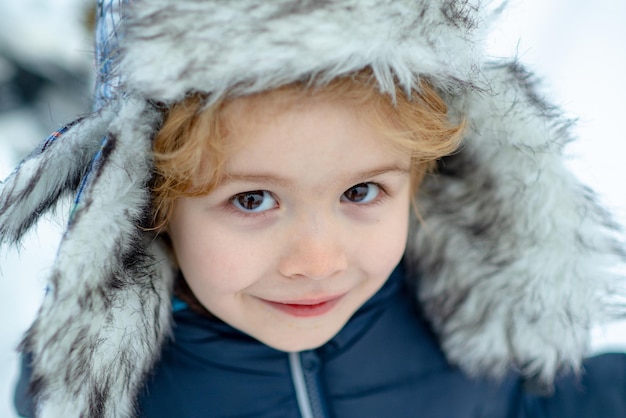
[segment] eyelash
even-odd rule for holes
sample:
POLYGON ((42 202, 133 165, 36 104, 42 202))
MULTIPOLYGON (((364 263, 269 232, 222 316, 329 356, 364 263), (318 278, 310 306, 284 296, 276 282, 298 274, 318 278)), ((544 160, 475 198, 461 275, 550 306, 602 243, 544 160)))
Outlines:
POLYGON ((252 194, 256 192, 262 193, 263 192, 267 192, 277 203, 277 208, 280 207, 278 200, 274 194, 266 190, 252 190, 244 192, 235 194, 226 202, 226 207, 231 213, 244 218, 257 218, 262 217, 267 215, 272 210, 265 210, 260 212, 244 211, 240 209, 235 206, 234 202, 238 197, 243 196, 247 194, 252 194))
MULTIPOLYGON (((245 218, 257 218, 267 216, 271 210, 267 210, 259 212, 246 212, 237 208, 233 202, 240 196, 257 192, 268 192, 277 203, 279 201, 274 194, 266 190, 251 190, 244 192, 235 194, 230 198, 227 201, 225 205, 232 214, 245 218)), ((377 182, 369 181, 367 182, 358 183, 345 190, 342 194, 355 187, 361 184, 373 185, 379 188, 380 192, 372 201, 363 203, 354 202, 346 201, 348 202, 341 201, 341 203, 346 203, 358 207, 362 207, 362 208, 375 206, 380 204, 390 197, 392 197, 387 188, 384 184, 377 182)), ((281 207, 279 203, 277 207, 281 207)))
POLYGON ((358 208, 365 208, 376 205, 381 204, 386 198, 390 196, 385 186, 379 183, 375 182, 364 182, 356 184, 345 190, 341 197, 341 202, 344 203, 350 204, 358 208), (378 189, 377 195, 373 197, 371 201, 363 202, 356 202, 349 200, 343 200, 347 192, 362 185, 373 186, 378 189))

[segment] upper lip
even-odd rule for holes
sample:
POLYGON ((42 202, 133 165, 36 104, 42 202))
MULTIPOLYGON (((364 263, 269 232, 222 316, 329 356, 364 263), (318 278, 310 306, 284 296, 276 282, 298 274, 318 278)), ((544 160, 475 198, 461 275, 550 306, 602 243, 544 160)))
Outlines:
POLYGON ((294 299, 280 300, 274 300, 266 299, 268 302, 289 305, 314 305, 323 303, 331 301, 340 298, 345 294, 337 294, 331 296, 311 298, 294 299))

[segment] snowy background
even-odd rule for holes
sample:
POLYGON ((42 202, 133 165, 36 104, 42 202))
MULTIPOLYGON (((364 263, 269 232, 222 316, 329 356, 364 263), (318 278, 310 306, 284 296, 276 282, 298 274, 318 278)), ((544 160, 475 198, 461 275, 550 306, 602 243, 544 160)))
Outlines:
MULTIPOLYGON (((604 205, 611 209, 621 223, 626 225, 626 166, 623 161, 626 148, 625 110, 626 84, 623 79, 626 68, 626 48, 622 45, 626 37, 626 2, 611 0, 514 0, 488 40, 492 56, 515 56, 543 77, 543 90, 571 115, 579 118, 576 133, 580 140, 568 148, 572 166, 582 180, 597 190, 604 205)), ((4 179, 23 156, 51 131, 89 109, 91 86, 90 72, 92 59, 89 11, 95 0, 8 0, 0 3, 0 179, 4 179)), ((2 248, 0 252, 0 417, 13 418, 12 391, 17 371, 17 355, 15 349, 34 315, 41 300, 46 273, 50 268, 66 217, 62 208, 58 217, 44 222, 27 237, 19 250, 2 248)), ((626 322, 598 326, 594 333, 593 348, 595 352, 614 350, 626 351, 626 322)))

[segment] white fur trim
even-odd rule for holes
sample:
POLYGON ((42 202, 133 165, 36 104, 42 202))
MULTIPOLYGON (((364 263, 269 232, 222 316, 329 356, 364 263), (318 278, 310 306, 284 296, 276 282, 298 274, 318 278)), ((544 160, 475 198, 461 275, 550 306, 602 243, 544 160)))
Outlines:
POLYGON ((169 102, 181 100, 189 91, 203 91, 217 98, 228 92, 238 95, 261 91, 299 80, 308 80, 315 75, 322 82, 369 66, 373 68, 382 90, 393 94, 394 76, 407 91, 415 86, 419 76, 428 76, 438 81, 438 86, 451 88, 473 81, 477 73, 480 32, 475 34, 477 27, 482 27, 477 1, 425 0, 336 0, 331 2, 278 0, 201 1, 135 0, 131 4, 123 29, 125 39, 120 69, 126 88, 146 98, 169 102))
POLYGON ((610 295, 618 280, 609 268, 623 262, 623 257, 614 240, 610 219, 597 205, 592 194, 565 168, 561 151, 568 138, 566 122, 553 109, 537 100, 529 84, 528 75, 515 65, 490 68, 485 74, 492 84, 489 92, 467 94, 464 103, 470 130, 460 153, 444 161, 443 174, 427 179, 418 200, 425 222, 409 241, 409 257, 422 273, 419 297, 441 340, 449 359, 474 375, 503 376, 511 367, 549 383, 562 368, 577 370, 587 349, 589 328, 595 320, 605 318, 610 295))
POLYGON ((34 355, 33 379, 41 385, 37 388, 43 417, 73 416, 132 417, 135 397, 147 373, 159 355, 164 337, 168 334, 171 311, 170 295, 174 274, 164 255, 149 250, 141 229, 149 204, 149 192, 146 187, 151 175, 150 141, 153 127, 157 122, 157 113, 144 102, 128 99, 124 104, 117 119, 113 121, 102 151, 103 165, 96 161, 85 189, 64 236, 53 271, 49 291, 45 298, 40 312, 25 341, 26 348, 34 355))

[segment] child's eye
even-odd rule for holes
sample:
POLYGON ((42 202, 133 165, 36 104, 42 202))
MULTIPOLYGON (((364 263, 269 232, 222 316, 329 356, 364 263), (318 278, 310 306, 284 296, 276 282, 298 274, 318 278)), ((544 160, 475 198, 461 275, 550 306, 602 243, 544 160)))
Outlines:
POLYGON ((369 203, 378 197, 382 189, 377 185, 373 183, 360 183, 350 188, 343 193, 341 200, 353 203, 357 203, 362 204, 369 203))
POLYGON ((276 201, 270 192, 263 190, 258 190, 237 194, 232 198, 231 202, 234 207, 243 212, 250 213, 256 213, 265 211, 276 207, 277 203, 276 201))

